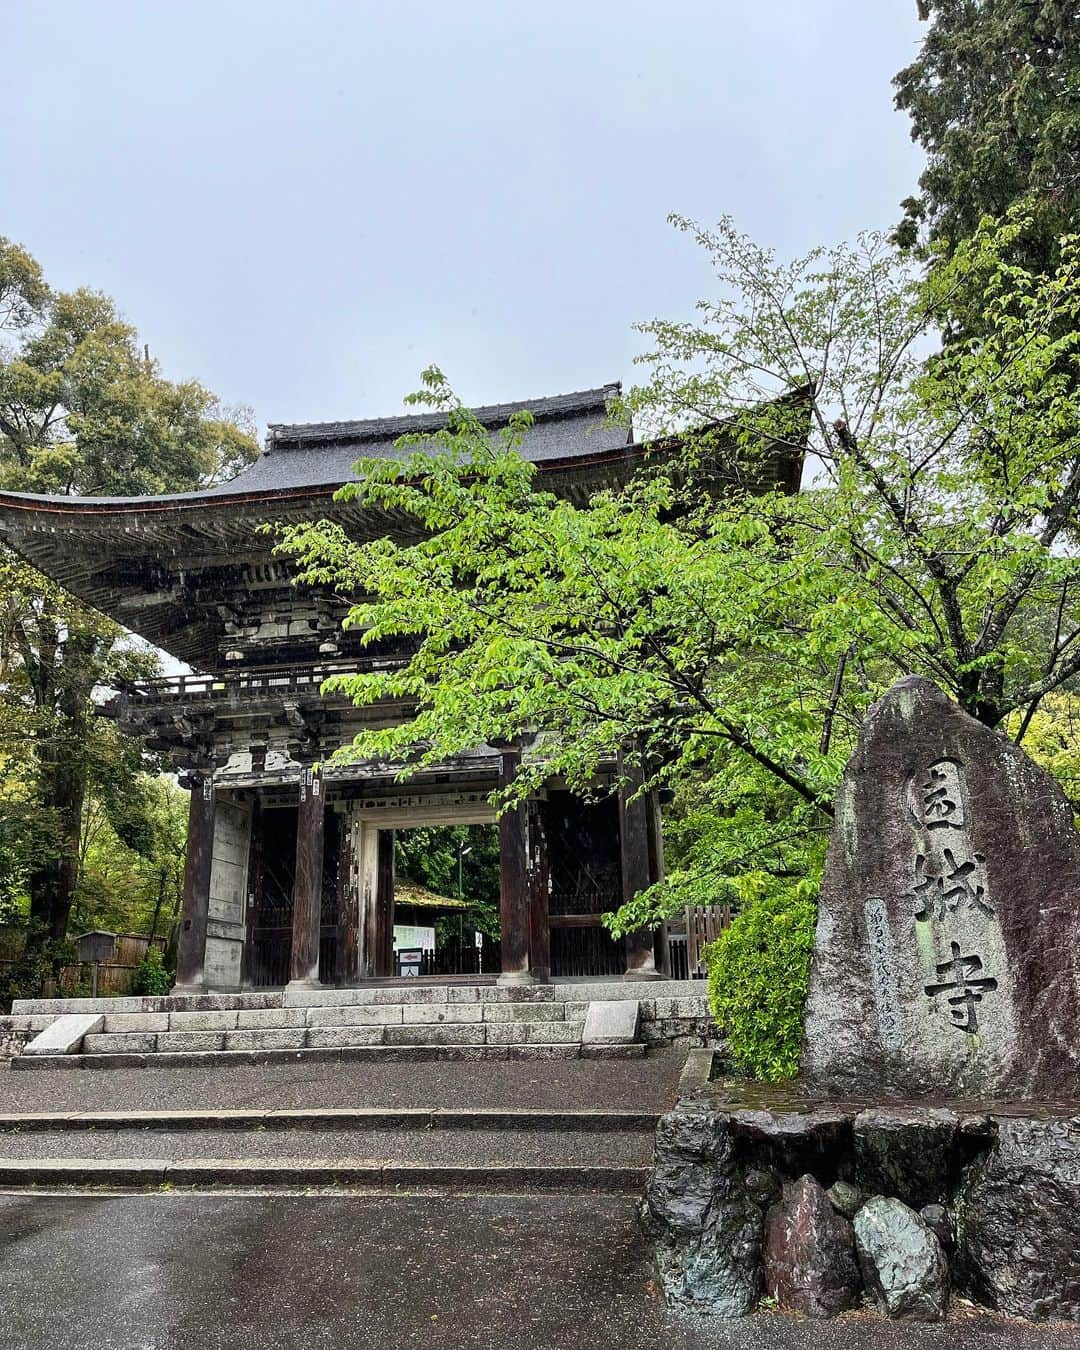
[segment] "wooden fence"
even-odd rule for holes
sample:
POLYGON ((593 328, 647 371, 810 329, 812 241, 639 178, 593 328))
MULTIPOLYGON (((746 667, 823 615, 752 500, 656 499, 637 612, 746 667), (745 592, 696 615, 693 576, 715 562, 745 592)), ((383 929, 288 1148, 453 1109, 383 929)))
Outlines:
MULTIPOLYGON (((117 934, 112 960, 98 966, 98 995, 103 996, 122 996, 131 992, 135 971, 144 959, 151 943, 147 936, 135 934, 117 934)), ((74 963, 60 968, 59 981, 47 980, 44 992, 44 997, 73 996, 82 984, 89 985, 91 978, 91 967, 89 963, 74 963)), ((25 942, 25 929, 16 925, 0 925, 0 973, 16 964, 21 955, 25 942)), ((152 943, 164 954, 167 943, 166 936, 156 936, 152 943)))
POLYGON ((693 906, 685 908, 681 919, 668 920, 668 952, 671 977, 675 979, 704 979, 707 973, 704 961, 704 948, 716 939, 730 925, 733 915, 730 905, 717 906, 693 906))

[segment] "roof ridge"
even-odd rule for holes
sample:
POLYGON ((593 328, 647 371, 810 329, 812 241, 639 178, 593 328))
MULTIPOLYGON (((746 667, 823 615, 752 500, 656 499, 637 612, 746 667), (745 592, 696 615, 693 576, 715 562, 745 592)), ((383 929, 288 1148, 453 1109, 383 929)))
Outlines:
MULTIPOLYGON (((440 412, 403 413, 388 417, 343 421, 289 424, 268 424, 266 453, 300 448, 300 443, 341 440, 385 439, 388 435, 405 434, 410 431, 437 430, 445 424, 445 414, 440 412)), ((593 408, 600 410, 621 391, 621 381, 614 381, 591 389, 475 407, 469 410, 482 422, 496 426, 505 421, 516 411, 527 409, 538 420, 547 420, 593 408)))

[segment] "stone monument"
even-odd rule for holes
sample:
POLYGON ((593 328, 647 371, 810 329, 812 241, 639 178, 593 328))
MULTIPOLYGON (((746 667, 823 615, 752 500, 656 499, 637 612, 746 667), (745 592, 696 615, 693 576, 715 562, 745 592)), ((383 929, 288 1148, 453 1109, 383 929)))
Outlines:
POLYGON ((803 1074, 808 1084, 837 1091, 963 1096, 1074 1094, 1080 1073, 1080 841, 1067 800, 1055 781, 1007 738, 975 721, 926 679, 908 677, 896 683, 870 711, 836 797, 834 832, 823 879, 805 1030, 803 1074))
POLYGON ((1080 840, 1068 802, 1054 780, 1002 735, 977 723, 924 678, 905 678, 871 708, 837 794, 835 823, 823 879, 799 1082, 777 1086, 704 1076, 661 1121, 642 1213, 669 1303, 729 1317, 753 1311, 764 1292, 782 1309, 814 1317, 833 1316, 865 1299, 889 1317, 932 1322, 948 1315, 950 1291, 1011 1316, 1080 1320, 1080 840))

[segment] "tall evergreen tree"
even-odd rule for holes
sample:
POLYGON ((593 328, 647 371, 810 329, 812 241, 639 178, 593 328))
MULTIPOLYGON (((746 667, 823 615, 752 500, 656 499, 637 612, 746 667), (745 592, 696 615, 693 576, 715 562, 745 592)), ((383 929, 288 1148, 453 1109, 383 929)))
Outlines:
POLYGON ((919 181, 919 193, 903 202, 905 215, 896 232, 899 244, 913 249, 938 244, 950 253, 960 240, 972 236, 984 215, 1001 216, 1020 204, 1028 221, 1015 247, 1016 260, 1033 271, 1051 271, 1058 261, 1058 237, 1076 229, 1080 216, 1080 6, 1076 0, 919 0, 919 14, 929 25, 919 56, 895 77, 896 106, 910 115, 912 138, 926 151, 927 163, 919 181))

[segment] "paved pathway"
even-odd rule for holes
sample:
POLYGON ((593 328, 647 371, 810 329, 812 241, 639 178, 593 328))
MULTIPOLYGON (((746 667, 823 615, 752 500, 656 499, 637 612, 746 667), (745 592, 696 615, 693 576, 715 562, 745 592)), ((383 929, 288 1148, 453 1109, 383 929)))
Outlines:
POLYGON ((0 1350, 407 1350, 597 1350, 953 1350, 1080 1350, 1080 1332, 1023 1328, 977 1319, 942 1327, 897 1327, 865 1315, 825 1325, 765 1314, 731 1323, 680 1321, 669 1315, 658 1298, 630 1200, 610 1197, 338 1197, 181 1195, 80 1197, 0 1195, 0 1350))
POLYGON ((238 1067, 78 1070, 64 1069, 17 1072, 0 1067, 0 1111, 102 1110, 179 1108, 407 1107, 667 1110, 673 1105, 685 1051, 653 1051, 645 1059, 628 1061, 581 1060, 471 1063, 304 1063, 238 1067))

